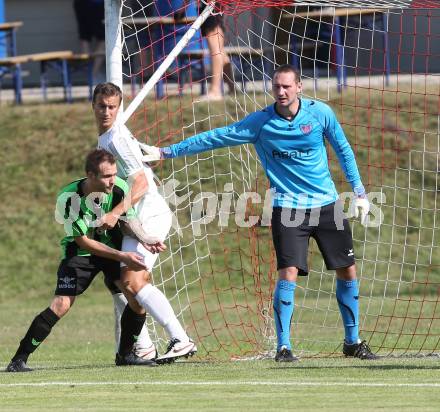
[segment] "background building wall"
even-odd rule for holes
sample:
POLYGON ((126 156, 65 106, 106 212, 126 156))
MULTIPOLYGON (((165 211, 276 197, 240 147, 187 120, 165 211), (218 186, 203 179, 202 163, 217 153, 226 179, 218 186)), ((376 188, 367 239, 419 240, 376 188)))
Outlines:
MULTIPOLYGON (((79 52, 79 41, 77 31, 76 21, 73 9, 73 0, 5 0, 5 21, 23 21, 24 25, 17 30, 17 50, 18 54, 24 54, 63 50, 71 50, 75 52, 79 52)), ((28 71, 29 75, 24 78, 24 85, 26 86, 39 84, 39 65, 34 63, 23 66, 24 70, 28 71)), ((54 82, 59 82, 58 76, 54 75, 49 78, 54 82)))
MULTIPOLYGON (((79 42, 75 17, 73 7, 73 0, 5 0, 5 21, 23 21, 24 25, 17 31, 17 49, 19 54, 33 53, 60 50, 71 50, 79 53, 79 42)), ((408 73, 413 72, 440 72, 440 24, 435 24, 440 22, 440 10, 433 10, 432 14, 437 17, 431 19, 430 27, 425 12, 419 12, 420 16, 414 18, 413 11, 404 13, 402 18, 400 14, 391 14, 389 22, 389 48, 391 52, 390 66, 392 72, 408 73), (426 36, 428 26, 431 31, 431 37, 426 36), (402 26, 404 34, 400 34, 402 26), (416 45, 417 53, 414 52, 416 45)), ((381 36, 376 35, 374 43, 375 54, 372 58, 369 52, 352 53, 347 49, 346 56, 346 64, 354 68, 356 64, 368 69, 357 73, 367 74, 372 59, 377 64, 382 65, 383 57, 381 36)), ((24 67, 30 74, 23 79, 26 86, 39 84, 39 65, 31 64, 24 67)), ((261 22, 260 18, 254 18, 255 33, 261 33, 261 22)), ((53 74, 50 78, 51 83, 60 83, 60 76, 53 74)), ((244 14, 238 18, 249 23, 249 14, 244 14)), ((85 76, 74 76, 76 82, 85 80, 85 76)), ((353 68, 348 70, 349 74, 355 73, 353 68)), ((371 40, 366 39, 366 47, 371 40)))

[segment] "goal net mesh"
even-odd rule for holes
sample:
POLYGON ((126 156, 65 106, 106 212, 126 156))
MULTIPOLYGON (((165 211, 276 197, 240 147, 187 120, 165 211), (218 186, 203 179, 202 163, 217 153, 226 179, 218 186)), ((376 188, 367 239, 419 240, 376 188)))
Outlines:
MULTIPOLYGON (((362 178, 373 205, 377 223, 365 227, 351 218, 360 293, 360 332, 374 350, 384 355, 413 355, 439 353, 440 339, 440 214, 438 206, 439 180, 440 11, 437 1, 302 1, 269 1, 225 0, 216 2, 216 11, 223 11, 225 51, 231 60, 232 76, 224 87, 224 100, 211 101, 202 95, 210 88, 212 58, 205 39, 197 32, 128 121, 129 128, 139 140, 154 145, 165 146, 201 132, 238 121, 244 116, 273 103, 270 82, 273 71, 280 64, 291 63, 300 69, 303 79, 303 96, 326 102, 334 109, 354 150, 362 178), (233 80, 235 88, 225 87, 233 80)), ((176 217, 167 242, 168 250, 161 254, 153 275, 155 285, 162 289, 204 357, 217 359, 272 355, 275 348, 272 296, 277 274, 268 216, 268 183, 253 147, 244 145, 161 162, 153 166, 161 184, 160 188, 176 217)), ((123 69, 125 106, 136 95, 187 30, 198 13, 196 2, 122 0, 123 69)), ((310 276, 298 278, 292 324, 292 341, 295 352, 304 356, 324 356, 341 353, 344 330, 335 295, 336 287, 335 273, 326 269, 316 244, 311 239, 308 259, 310 276)), ((329 147, 328 160, 333 178, 348 207, 350 191, 334 153, 329 147)), ((163 333, 150 318, 147 324, 161 346, 167 342, 163 333)))

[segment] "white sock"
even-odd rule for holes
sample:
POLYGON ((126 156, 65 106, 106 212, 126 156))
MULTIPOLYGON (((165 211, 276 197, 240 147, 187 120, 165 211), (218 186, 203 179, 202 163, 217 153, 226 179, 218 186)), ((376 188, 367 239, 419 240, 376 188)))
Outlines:
POLYGON ((145 323, 144 324, 139 335, 137 340, 134 346, 136 350, 140 350, 150 348, 153 343, 149 335, 148 330, 145 323))
MULTIPOLYGON (((125 297, 122 293, 112 294, 114 304, 115 326, 115 352, 118 353, 120 339, 121 327, 120 325, 121 317, 127 303, 127 299, 125 297)), ((137 341, 135 344, 135 348, 140 349, 144 349, 149 348, 152 344, 146 325, 144 324, 141 331, 137 341)))
POLYGON ((122 293, 117 293, 112 295, 114 305, 115 327, 115 353, 117 353, 119 348, 119 345, 121 329, 120 325, 121 317, 127 303, 127 301, 125 297, 122 293))
POLYGON ((139 304, 144 307, 147 311, 166 331, 170 338, 176 338, 183 342, 187 342, 189 339, 177 318, 169 302, 163 293, 156 287, 150 284, 147 284, 139 291, 135 297, 139 304))

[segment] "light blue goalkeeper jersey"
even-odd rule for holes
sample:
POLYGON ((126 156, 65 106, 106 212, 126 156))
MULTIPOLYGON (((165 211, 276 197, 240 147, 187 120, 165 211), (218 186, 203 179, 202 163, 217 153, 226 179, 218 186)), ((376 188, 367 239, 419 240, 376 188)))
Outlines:
POLYGON ((330 173, 325 145, 326 137, 336 153, 347 180, 357 194, 365 193, 353 152, 342 129, 332 109, 322 102, 301 98, 298 112, 293 119, 289 120, 279 115, 275 109, 275 105, 268 106, 264 110, 252 113, 236 123, 198 134, 168 147, 162 148, 163 157, 176 157, 195 154, 212 149, 249 143, 254 145, 271 185, 272 191, 273 206, 299 208, 321 207, 337 201, 338 195, 330 173))

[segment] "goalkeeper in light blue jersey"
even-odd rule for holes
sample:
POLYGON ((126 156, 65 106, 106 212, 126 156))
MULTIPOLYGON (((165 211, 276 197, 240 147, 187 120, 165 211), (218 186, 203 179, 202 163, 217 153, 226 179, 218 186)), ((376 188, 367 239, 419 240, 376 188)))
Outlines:
POLYGON ((284 65, 275 70, 272 87, 275 103, 260 111, 252 113, 237 123, 198 134, 171 146, 159 148, 142 144, 146 161, 190 155, 218 148, 243 144, 254 144, 273 191, 272 232, 279 276, 273 298, 274 315, 277 334, 277 352, 275 360, 281 362, 292 362, 299 359, 292 354, 290 339, 290 326, 294 308, 294 293, 298 275, 308 275, 307 257, 309 238, 313 237, 317 243, 328 269, 336 270, 337 282, 336 295, 344 325, 345 333, 343 353, 348 356, 364 359, 378 358, 359 337, 358 285, 354 257, 352 235, 329 170, 325 139, 327 139, 336 153, 347 180, 355 193, 354 208, 357 217, 360 210, 361 222, 365 223, 369 209, 369 205, 352 149, 332 109, 326 103, 298 97, 302 86, 299 73, 293 66, 284 65))

